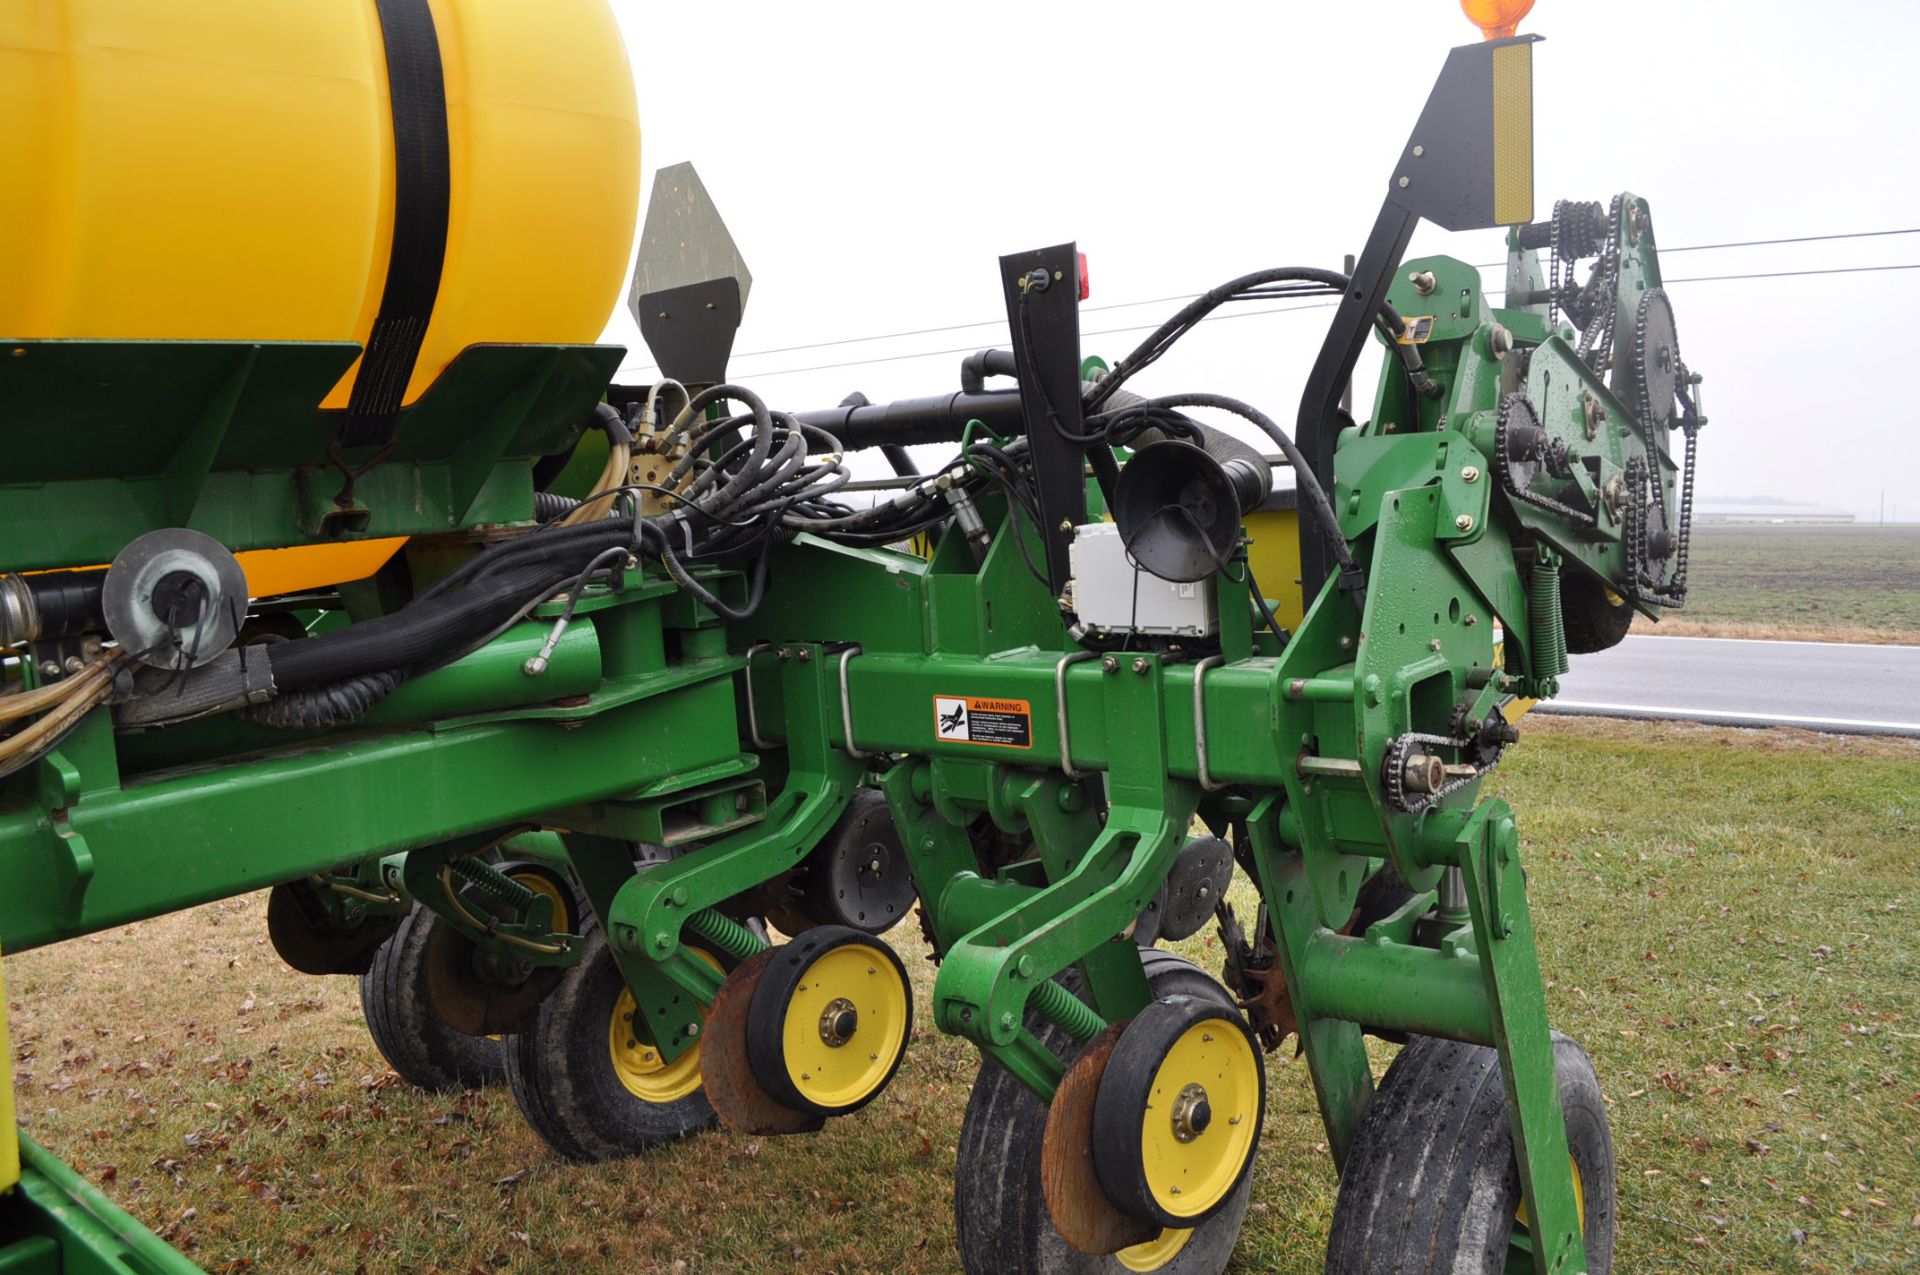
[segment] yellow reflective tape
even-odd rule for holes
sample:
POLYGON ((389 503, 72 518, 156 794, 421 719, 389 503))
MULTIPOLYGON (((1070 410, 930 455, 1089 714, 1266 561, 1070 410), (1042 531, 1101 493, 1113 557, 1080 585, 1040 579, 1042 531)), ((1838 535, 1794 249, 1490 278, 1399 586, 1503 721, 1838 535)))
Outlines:
POLYGON ((1493 192, 1494 222, 1501 225, 1529 223, 1533 217, 1533 121, 1530 41, 1500 46, 1492 51, 1493 129, 1493 192))

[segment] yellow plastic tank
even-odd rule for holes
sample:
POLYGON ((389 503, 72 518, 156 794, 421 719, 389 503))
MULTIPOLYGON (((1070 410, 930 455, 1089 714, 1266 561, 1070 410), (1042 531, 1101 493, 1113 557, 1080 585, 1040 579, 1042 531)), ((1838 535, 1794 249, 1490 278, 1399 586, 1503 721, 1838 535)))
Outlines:
MULTIPOLYGON (((382 298, 392 238, 395 150, 382 28, 374 0, 3 0, 0 24, 0 338, 367 340, 382 298)), ((429 0, 445 85, 450 175, 447 246, 434 310, 403 401, 411 403, 464 347, 477 342, 595 342, 617 303, 636 221, 640 151, 634 89, 622 39, 605 0, 429 0)), ((305 589, 371 574, 401 543, 390 540, 245 554, 255 596, 305 589)), ((360 366, 356 362, 323 405, 343 409, 360 366)))
MULTIPOLYGON (((0 18, 0 337, 294 340, 366 340, 381 301, 391 242, 395 153, 381 22, 372 0, 5 0, 0 18)), ((451 178, 448 243, 437 300, 405 400, 413 401, 463 347, 476 342, 590 342, 598 339, 617 302, 637 217, 639 138, 633 83, 620 34, 604 0, 430 0, 446 88, 451 178)), ((326 401, 343 408, 357 365, 326 401)))

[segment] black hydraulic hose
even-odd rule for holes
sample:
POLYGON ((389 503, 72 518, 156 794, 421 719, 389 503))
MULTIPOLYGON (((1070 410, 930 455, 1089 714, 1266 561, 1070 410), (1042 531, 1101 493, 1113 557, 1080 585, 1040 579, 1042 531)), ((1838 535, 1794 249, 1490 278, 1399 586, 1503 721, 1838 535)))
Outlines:
POLYGON ((381 670, 404 670, 441 656, 465 643, 473 634, 491 629, 526 603, 551 594, 579 571, 583 563, 609 548, 630 542, 633 524, 625 519, 589 524, 602 532, 599 542, 590 541, 561 561, 534 560, 511 565, 472 582, 469 587, 420 598, 397 611, 300 641, 275 645, 267 652, 276 685, 282 691, 329 683, 381 670))
POLYGON ((546 491, 535 491, 533 507, 536 521, 543 524, 553 521, 564 516, 580 505, 579 500, 546 491))
POLYGON ((963 392, 976 393, 983 391, 985 378, 992 376, 1017 377, 1017 362, 1011 351, 990 348, 980 350, 965 357, 961 362, 960 385, 963 392))
MULTIPOLYGON (((1165 349, 1217 307, 1230 300, 1277 295, 1269 286, 1284 283, 1316 285, 1303 291, 1316 296, 1330 292, 1343 293, 1351 283, 1349 276, 1339 271, 1313 267, 1292 266, 1272 268, 1244 275, 1218 286, 1195 298, 1140 343, 1135 350, 1115 364, 1087 399, 1086 406, 1089 411, 1097 408, 1134 374, 1157 359, 1165 349)), ((1383 302, 1380 315, 1388 320, 1395 335, 1405 327, 1399 315, 1383 302)))
POLYGON ((239 709, 234 715, 246 720, 283 729, 325 729, 349 724, 389 694, 402 680, 394 671, 382 671, 350 678, 328 685, 280 693, 267 702, 239 709))

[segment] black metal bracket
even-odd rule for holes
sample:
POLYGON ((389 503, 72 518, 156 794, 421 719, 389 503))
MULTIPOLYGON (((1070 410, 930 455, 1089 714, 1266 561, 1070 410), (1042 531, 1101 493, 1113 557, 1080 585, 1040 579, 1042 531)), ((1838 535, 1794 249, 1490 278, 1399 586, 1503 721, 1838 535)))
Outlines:
POLYGON ((744 311, 738 280, 725 277, 644 294, 634 302, 642 335, 662 374, 690 385, 724 383, 731 350, 744 311))
POLYGON ((1057 597, 1070 578, 1069 550, 1074 528, 1087 520, 1085 477, 1086 446, 1069 436, 1084 433, 1080 380, 1078 254, 1073 243, 1000 257, 1000 268, 1020 388, 1021 405, 1038 495, 1049 587, 1057 597))

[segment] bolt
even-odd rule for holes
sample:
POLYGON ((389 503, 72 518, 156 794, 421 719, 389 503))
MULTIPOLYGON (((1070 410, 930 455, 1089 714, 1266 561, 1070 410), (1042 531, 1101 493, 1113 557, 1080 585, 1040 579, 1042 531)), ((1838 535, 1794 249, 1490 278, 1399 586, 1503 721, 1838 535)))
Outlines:
POLYGON ((1503 359, 1513 349, 1513 338, 1511 332, 1502 325, 1496 323, 1491 326, 1489 341, 1492 352, 1496 359, 1503 359))
POLYGON ((1462 532, 1470 532, 1475 525, 1475 519, 1471 514, 1462 513, 1455 518, 1455 527, 1462 532))
POLYGON ((701 1028, 698 1022, 688 1023, 684 1033, 689 1038, 697 1038, 700 1034, 701 1028))
POLYGON ((1018 960, 1015 972, 1022 978, 1031 978, 1035 968, 1035 964, 1030 954, 1022 954, 1018 960))
POLYGON ((1117 672, 1119 665, 1119 661, 1113 656, 1109 655, 1102 659, 1102 668, 1104 673, 1111 674, 1117 672))
POLYGON ((73 655, 66 658, 63 667, 66 674, 76 674, 82 671, 85 666, 83 659, 77 655, 73 655))
POLYGON ((777 659, 784 662, 790 658, 791 653, 789 649, 784 647, 779 647, 776 652, 777 659))
POLYGON ((1398 180, 1398 184, 1400 188, 1404 189, 1409 187, 1411 183, 1409 177, 1403 175, 1398 180))
POLYGON ((1422 296, 1432 295, 1437 285, 1435 275, 1430 271, 1415 271, 1408 274, 1408 279, 1413 285, 1417 293, 1422 296))
POLYGON ((1430 650, 1437 653, 1441 650, 1442 644, 1440 639, 1436 637, 1430 640, 1430 650))
POLYGON ((46 677, 58 677, 61 673, 61 668, 59 662, 53 659, 45 659, 39 666, 39 672, 46 677))
POLYGON ((1016 1021, 1014 1014, 1010 1011, 1003 1011, 999 1017, 1000 1026, 1004 1029, 1011 1029, 1016 1025, 1016 1021))
POLYGON ((798 653, 798 658, 801 663, 807 663, 811 661, 812 656, 812 652, 811 648, 801 648, 798 653))
POLYGON ((1471 613, 1466 615, 1463 622, 1465 626, 1470 627, 1474 626, 1477 622, 1477 616, 1471 613))
POLYGON ((1420 145, 1415 145, 1412 149, 1412 153, 1415 158, 1421 158, 1424 154, 1424 147, 1420 145))
POLYGON ((1476 466, 1470 464, 1463 467, 1460 472, 1462 480, 1470 484, 1479 480, 1481 470, 1476 466))
POLYGON ((1059 525, 1059 530, 1063 532, 1071 532, 1074 528, 1074 524, 1068 519, 1062 519, 1059 525))
POLYGON ((1341 650, 1346 650, 1351 649, 1353 645, 1353 640, 1351 636, 1343 635, 1338 639, 1337 644, 1341 650))
POLYGON ((1131 667, 1136 674, 1143 675, 1147 673, 1150 666, 1149 661, 1144 657, 1136 657, 1132 662, 1131 667))

